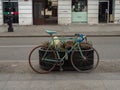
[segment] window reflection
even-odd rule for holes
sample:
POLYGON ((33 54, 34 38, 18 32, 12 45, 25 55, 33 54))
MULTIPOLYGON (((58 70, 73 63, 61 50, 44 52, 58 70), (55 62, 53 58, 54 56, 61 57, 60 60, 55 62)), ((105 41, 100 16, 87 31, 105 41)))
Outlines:
POLYGON ((75 12, 87 12, 87 0, 72 0, 72 11, 75 12))
POLYGON ((52 23, 50 22, 54 23, 57 23, 57 8, 58 4, 57 0, 46 0, 45 5, 45 15, 46 23, 52 23))

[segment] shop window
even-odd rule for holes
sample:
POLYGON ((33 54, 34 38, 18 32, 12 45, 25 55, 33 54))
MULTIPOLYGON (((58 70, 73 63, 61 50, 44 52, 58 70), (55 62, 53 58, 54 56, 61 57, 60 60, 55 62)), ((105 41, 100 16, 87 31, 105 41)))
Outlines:
POLYGON ((46 23, 49 23, 47 24, 52 23, 57 23, 57 8, 58 4, 57 0, 46 0, 45 5, 46 3, 45 8, 45 17, 46 23))
POLYGON ((78 22, 83 23, 87 23, 87 0, 72 0, 72 22, 78 22))
POLYGON ((19 22, 18 19, 18 13, 19 15, 18 10, 18 2, 3 2, 3 15, 4 19, 3 19, 5 24, 6 22, 7 24, 8 16, 11 12, 12 18, 13 23, 18 23, 19 22))

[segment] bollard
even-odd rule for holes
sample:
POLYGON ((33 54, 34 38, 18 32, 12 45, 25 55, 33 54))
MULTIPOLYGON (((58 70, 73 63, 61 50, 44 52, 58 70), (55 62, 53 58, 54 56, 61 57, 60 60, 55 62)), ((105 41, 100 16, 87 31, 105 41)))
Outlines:
POLYGON ((8 32, 13 32, 12 20, 11 7, 11 3, 10 5, 11 1, 12 0, 9 0, 9 6, 10 4, 9 8, 8 21, 7 20, 8 28, 8 32))
POLYGON ((8 28, 8 32, 13 32, 12 19, 11 15, 8 15, 8 22, 7 20, 8 28))

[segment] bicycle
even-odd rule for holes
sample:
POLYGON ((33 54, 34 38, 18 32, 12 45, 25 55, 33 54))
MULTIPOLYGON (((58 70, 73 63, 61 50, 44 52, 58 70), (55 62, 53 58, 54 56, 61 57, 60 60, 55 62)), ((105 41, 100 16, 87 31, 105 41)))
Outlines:
POLYGON ((87 42, 87 37, 83 34, 75 34, 75 37, 70 37, 66 38, 68 37, 60 38, 60 37, 56 39, 53 34, 57 33, 55 32, 57 31, 47 30, 45 31, 50 35, 51 39, 51 41, 48 45, 48 46, 45 50, 45 52, 38 56, 40 57, 39 64, 43 63, 41 62, 47 62, 45 63, 49 64, 49 68, 47 69, 43 69, 39 68, 39 70, 35 69, 35 67, 31 64, 36 62, 32 62, 32 56, 37 49, 37 54, 38 52, 38 51, 42 49, 44 50, 45 47, 40 45, 37 46, 32 49, 29 55, 29 59, 28 57, 30 68, 31 66, 32 70, 38 73, 42 74, 51 72, 55 67, 55 66, 59 66, 60 67, 60 71, 63 71, 62 65, 64 64, 64 60, 67 60, 68 58, 68 56, 70 56, 70 60, 73 67, 73 68, 79 72, 89 72, 93 70, 98 66, 99 60, 99 55, 96 49, 94 49, 92 45, 91 47, 90 45, 86 43, 86 46, 90 47, 90 48, 92 51, 92 55, 84 53, 83 52, 80 46, 81 43, 83 42, 87 42), (59 50, 58 46, 57 46, 55 41, 58 40, 59 40, 59 41, 62 45, 65 41, 69 41, 69 40, 74 42, 73 46, 68 49, 68 48, 64 51, 64 55, 61 56, 59 50), (93 66, 90 69, 86 70, 85 70, 81 67, 89 64, 93 66), (52 44, 52 50, 51 47, 51 42, 52 44), (93 59, 95 61, 90 61, 93 59), (52 58, 51 56, 52 54, 52 58))

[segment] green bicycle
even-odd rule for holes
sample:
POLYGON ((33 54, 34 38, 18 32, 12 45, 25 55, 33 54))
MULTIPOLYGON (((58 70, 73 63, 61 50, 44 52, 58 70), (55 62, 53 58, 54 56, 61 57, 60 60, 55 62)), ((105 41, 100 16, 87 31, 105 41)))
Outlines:
POLYGON ((93 47, 86 43, 85 45, 88 47, 89 47, 90 53, 85 53, 83 49, 82 51, 80 44, 83 42, 87 42, 87 37, 83 34, 75 34, 75 37, 66 38, 68 37, 66 37, 62 38, 64 37, 55 38, 53 34, 57 33, 55 32, 57 31, 47 30, 45 31, 50 35, 51 39, 51 40, 47 47, 45 48, 44 46, 40 45, 33 48, 30 53, 29 56, 28 61, 29 59, 29 64, 33 71, 34 71, 41 74, 48 73, 52 71, 56 66, 59 66, 60 71, 64 71, 63 70, 62 66, 64 65, 64 61, 69 59, 68 58, 69 56, 72 65, 74 69, 80 72, 89 72, 93 70, 98 66, 99 60, 99 55, 97 51, 93 47), (56 43, 57 40, 59 40, 59 43, 63 45, 66 41, 70 41, 74 42, 72 46, 68 49, 68 48, 65 50, 63 55, 61 55, 60 49, 59 49, 57 44, 56 43), (34 65, 32 64, 36 63, 32 60, 38 59, 35 57, 39 57, 40 60, 37 63, 38 65, 38 63, 41 64, 41 63, 46 62, 49 66, 49 68, 47 69, 38 68, 34 67, 34 65), (87 65, 91 65, 91 68, 87 69, 89 70, 84 70, 83 66, 84 67, 87 67, 87 65), (36 56, 33 54, 38 53, 39 50, 43 50, 42 52, 44 53, 39 53, 39 56, 36 56), (52 45, 52 49, 51 47, 52 45), (33 57, 34 55, 34 59, 33 57))

